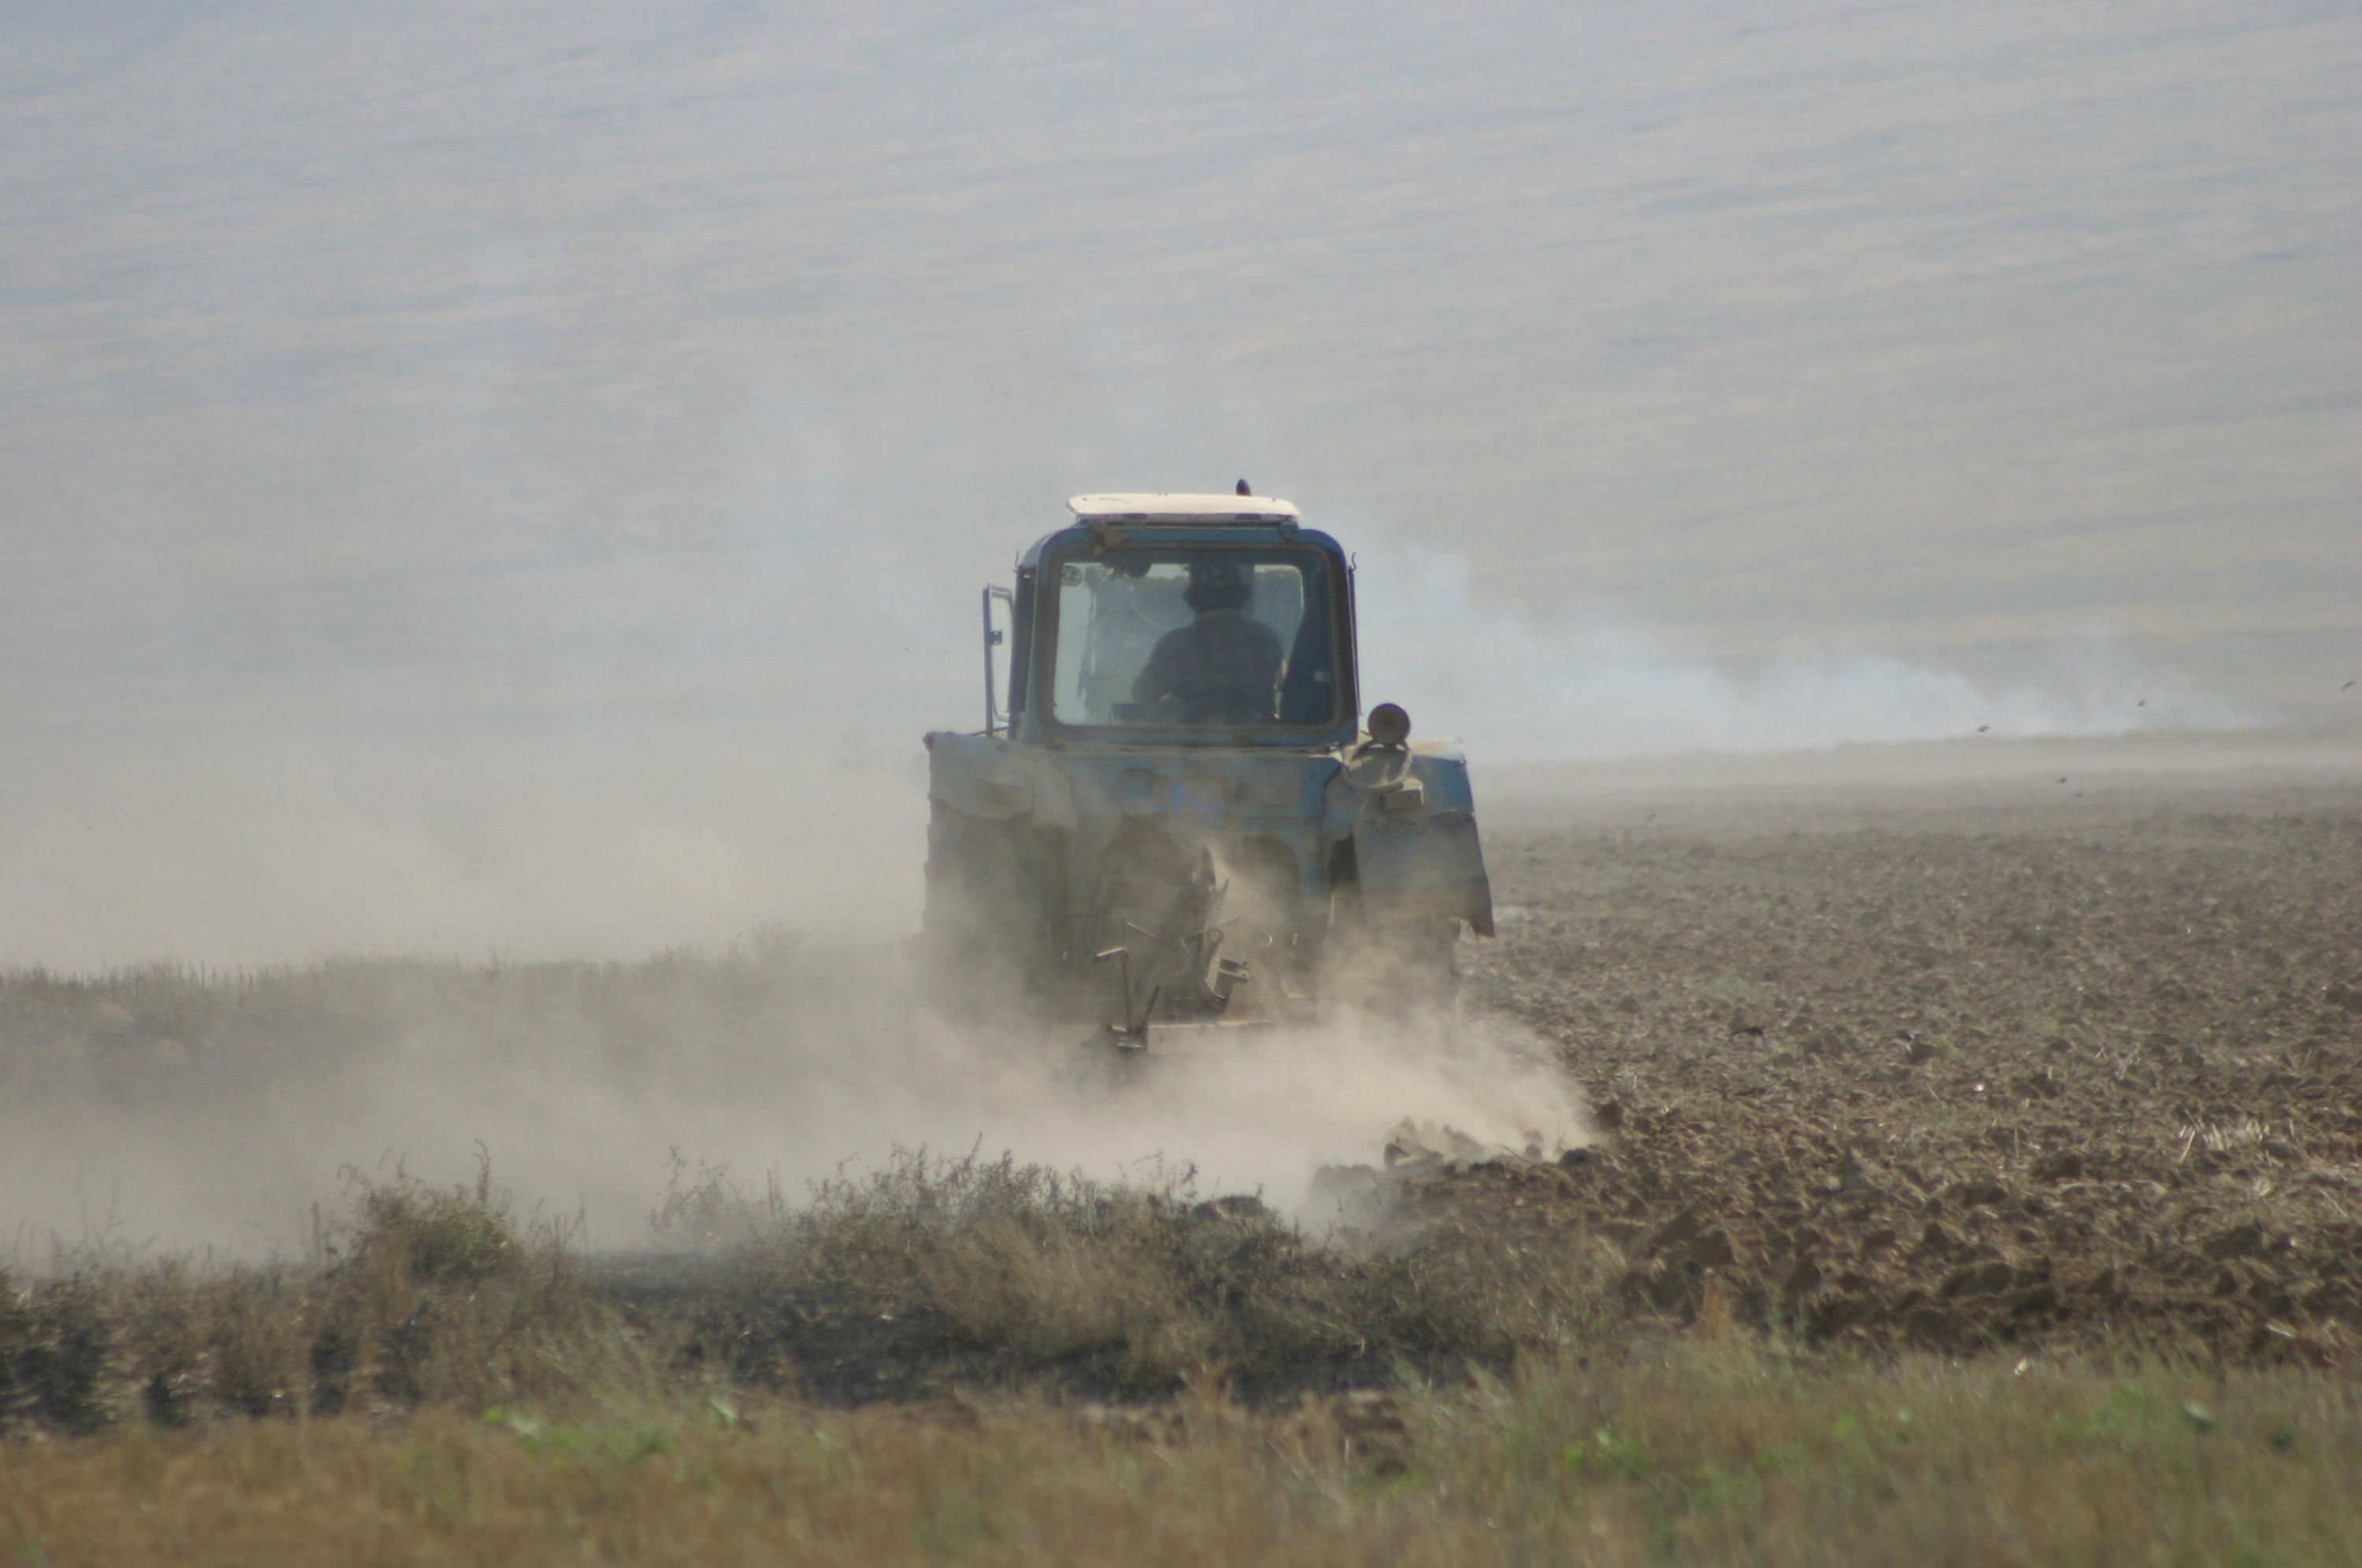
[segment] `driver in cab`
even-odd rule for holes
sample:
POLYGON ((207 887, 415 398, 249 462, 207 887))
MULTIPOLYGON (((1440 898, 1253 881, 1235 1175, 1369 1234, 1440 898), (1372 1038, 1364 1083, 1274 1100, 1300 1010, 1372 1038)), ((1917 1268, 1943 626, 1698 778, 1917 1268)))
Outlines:
POLYGON ((1245 615, 1252 588, 1245 571, 1237 562, 1216 556, 1191 562, 1184 602, 1193 611, 1193 622, 1164 635, 1133 683, 1133 698, 1155 719, 1194 725, 1243 725, 1273 722, 1284 657, 1279 638, 1270 627, 1245 615))

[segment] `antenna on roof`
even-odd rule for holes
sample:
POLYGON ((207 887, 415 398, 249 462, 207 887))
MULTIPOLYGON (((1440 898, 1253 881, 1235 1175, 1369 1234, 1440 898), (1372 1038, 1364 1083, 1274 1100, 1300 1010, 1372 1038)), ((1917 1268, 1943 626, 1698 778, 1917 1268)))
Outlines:
POLYGON ((1245 479, 1242 478, 1237 481, 1236 493, 1241 496, 1250 496, 1253 493, 1245 479))

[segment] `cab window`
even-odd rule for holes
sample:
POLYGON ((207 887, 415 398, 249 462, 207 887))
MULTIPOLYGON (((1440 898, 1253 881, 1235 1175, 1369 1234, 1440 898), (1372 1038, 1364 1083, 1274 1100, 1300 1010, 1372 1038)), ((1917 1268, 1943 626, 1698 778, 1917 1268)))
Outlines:
POLYGON ((1172 729, 1332 728, 1340 713, 1332 568, 1324 553, 1308 549, 1175 548, 1098 551, 1082 546, 1055 562, 1045 575, 1056 596, 1050 701, 1053 719, 1064 725, 1172 729))

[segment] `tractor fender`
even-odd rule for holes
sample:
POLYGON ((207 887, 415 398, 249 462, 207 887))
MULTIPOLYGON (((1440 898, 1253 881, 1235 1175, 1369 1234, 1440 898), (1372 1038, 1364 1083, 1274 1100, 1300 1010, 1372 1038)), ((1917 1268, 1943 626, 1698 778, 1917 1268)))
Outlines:
POLYGON ((1492 901, 1464 761, 1455 746, 1385 751, 1370 748, 1350 756, 1328 786, 1327 814, 1334 834, 1351 843, 1353 879, 1365 904, 1393 913, 1464 920, 1480 936, 1494 934, 1492 901))
POLYGON ((1073 831, 1079 820, 1071 785, 1043 749, 997 737, 939 731, 924 736, 930 755, 930 800, 966 816, 989 822, 1029 816, 1035 825, 1047 829, 1073 831))

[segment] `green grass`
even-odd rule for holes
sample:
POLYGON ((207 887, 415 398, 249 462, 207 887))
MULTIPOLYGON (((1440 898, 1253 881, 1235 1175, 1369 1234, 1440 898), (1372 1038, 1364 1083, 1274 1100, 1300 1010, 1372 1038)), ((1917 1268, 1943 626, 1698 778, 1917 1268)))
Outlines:
POLYGON ((1882 1366, 1802 1363, 1769 1344, 1688 1342, 1635 1359, 1554 1356, 1468 1384, 1247 1410, 1209 1391, 1130 1413, 1004 1394, 841 1413, 756 1397, 724 1416, 692 1391, 590 1399, 558 1416, 505 1407, 480 1414, 432 1406, 401 1419, 242 1422, 171 1431, 137 1424, 81 1442, 17 1445, 0 1466, 0 1553, 14 1562, 539 1562, 966 1563, 1073 1562, 1397 1563, 2341 1564, 2362 1559, 2355 1454, 2362 1452, 2362 1392, 2349 1380, 2279 1369, 2223 1375, 2167 1364, 2125 1369, 1911 1360, 1882 1366))

